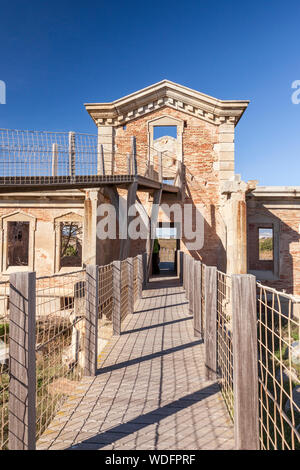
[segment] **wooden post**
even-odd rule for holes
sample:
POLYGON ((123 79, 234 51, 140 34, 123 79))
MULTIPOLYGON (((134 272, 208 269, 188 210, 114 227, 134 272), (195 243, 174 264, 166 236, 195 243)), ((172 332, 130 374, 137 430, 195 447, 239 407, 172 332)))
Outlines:
POLYGON ((120 335, 121 331, 121 261, 115 261, 112 263, 113 275, 113 311, 112 315, 113 331, 113 335, 120 335))
POLYGON ((215 380, 217 371, 217 352, 216 337, 217 329, 216 331, 217 321, 217 267, 206 267, 205 274, 205 333, 206 373, 207 380, 215 380))
POLYGON ((128 231, 128 227, 130 223, 134 218, 133 216, 129 215, 129 210, 136 202, 136 196, 137 192, 138 184, 137 182, 133 182, 133 183, 129 185, 127 195, 127 203, 126 207, 127 213, 127 225, 125 228, 126 232, 127 230, 127 234, 126 238, 122 238, 120 241, 120 251, 119 258, 120 260, 124 260, 128 258, 130 251, 131 239, 129 236, 128 231))
POLYGON ((80 317, 82 320, 82 322, 73 326, 72 337, 72 352, 74 360, 77 362, 79 357, 79 353, 81 346, 84 350, 84 334, 82 334, 82 328, 77 327, 81 324, 85 324, 86 299, 85 297, 86 285, 86 281, 79 281, 74 284, 74 320, 77 321, 80 317))
POLYGON ((185 290, 185 253, 183 253, 183 287, 185 290))
POLYGON ((188 302, 190 299, 190 255, 187 255, 187 270, 186 274, 187 282, 187 294, 188 302))
POLYGON ((10 303, 9 352, 10 375, 9 390, 9 450, 35 450, 36 442, 36 360, 35 353, 36 331, 36 276, 35 272, 22 272, 10 274, 10 294, 9 299, 10 303))
POLYGON ((190 315, 193 315, 194 313, 194 265, 195 261, 193 257, 190 257, 189 262, 189 311, 190 315))
POLYGON ((138 255, 137 258, 137 262, 138 274, 137 272, 138 280, 138 298, 140 298, 142 297, 143 281, 143 257, 142 255, 138 255))
POLYGON ((53 143, 52 146, 52 176, 57 176, 58 174, 58 147, 56 143, 53 143))
POLYGON ((133 284, 134 280, 133 265, 133 259, 131 258, 127 258, 128 278, 128 314, 132 314, 134 310, 134 288, 133 284))
POLYGON ((98 321, 99 301, 98 272, 99 270, 97 265, 86 265, 86 305, 85 328, 84 355, 85 360, 84 371, 84 376, 92 376, 96 375, 97 369, 98 343, 98 321))
POLYGON ((258 389, 258 369, 257 346, 257 318, 256 295, 256 278, 252 275, 232 275, 232 313, 233 335, 233 372, 234 394, 234 419, 235 445, 237 450, 259 450, 259 412, 258 389))
POLYGON ((195 261, 194 266, 194 337, 202 337, 203 332, 202 331, 202 314, 201 291, 201 278, 202 270, 201 261, 195 261))
POLYGON ((76 157, 75 144, 75 133, 73 132, 69 132, 69 175, 73 177, 75 176, 76 172, 75 161, 76 157))
POLYGON ((135 176, 138 175, 137 157, 136 152, 136 139, 133 135, 131 138, 132 157, 133 173, 135 176))

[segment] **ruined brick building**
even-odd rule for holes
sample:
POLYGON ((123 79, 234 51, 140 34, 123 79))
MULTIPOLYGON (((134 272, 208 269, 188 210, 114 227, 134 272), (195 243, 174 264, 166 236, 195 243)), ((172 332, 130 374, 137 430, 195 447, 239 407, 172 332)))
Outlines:
MULTIPOLYGON (((203 216, 204 239, 200 249, 191 250, 192 255, 229 273, 253 273, 264 283, 300 296, 300 187, 259 187, 255 181, 243 182, 235 172, 235 160, 234 143, 236 128, 248 105, 248 101, 220 100, 171 82, 164 80, 111 103, 94 103, 84 105, 98 130, 97 174, 103 177, 100 184, 63 187, 52 192, 49 186, 43 190, 2 191, 0 195, 1 251, 1 279, 18 270, 36 270, 41 274, 59 273, 87 264, 105 264, 115 259, 151 250, 151 240, 98 240, 97 225, 101 217, 98 210, 102 203, 112 202, 117 208, 121 198, 143 207, 146 217, 150 216, 153 203, 168 204, 192 205, 191 229, 195 226, 197 211, 203 216), (174 128, 176 133, 156 138, 156 129, 174 128), (261 256, 261 243, 265 238, 271 244, 267 256, 261 256), (156 177, 159 172, 159 160, 164 169, 160 179, 156 177), (133 169, 132 153, 134 148, 137 168, 133 169), (140 175, 138 180, 134 178, 135 173, 140 175), (67 237, 68 243, 61 246, 67 237)), ((161 208, 156 220, 161 227, 176 223, 161 208)), ((175 248, 187 251, 187 241, 183 233, 175 248)))

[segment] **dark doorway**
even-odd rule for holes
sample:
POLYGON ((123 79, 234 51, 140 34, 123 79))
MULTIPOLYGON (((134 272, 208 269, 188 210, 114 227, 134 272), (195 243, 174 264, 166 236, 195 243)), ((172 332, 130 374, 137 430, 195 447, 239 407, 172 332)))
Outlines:
POLYGON ((177 275, 177 252, 180 248, 180 239, 177 237, 180 232, 177 226, 174 222, 159 222, 156 231, 156 236, 159 242, 160 247, 159 258, 159 263, 160 275, 177 275))

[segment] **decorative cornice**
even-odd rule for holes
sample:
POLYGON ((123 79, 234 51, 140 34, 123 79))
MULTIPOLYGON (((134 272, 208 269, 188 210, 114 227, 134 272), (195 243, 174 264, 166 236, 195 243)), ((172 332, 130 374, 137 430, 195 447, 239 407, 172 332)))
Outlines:
POLYGON ((294 199, 300 198, 300 186, 258 186, 248 195, 256 198, 267 199, 267 198, 294 199))
POLYGON ((123 125, 148 113, 166 106, 196 117, 216 125, 227 123, 236 125, 250 102, 246 100, 220 100, 167 80, 164 80, 110 103, 88 103, 84 106, 96 124, 97 125, 118 126, 123 125))

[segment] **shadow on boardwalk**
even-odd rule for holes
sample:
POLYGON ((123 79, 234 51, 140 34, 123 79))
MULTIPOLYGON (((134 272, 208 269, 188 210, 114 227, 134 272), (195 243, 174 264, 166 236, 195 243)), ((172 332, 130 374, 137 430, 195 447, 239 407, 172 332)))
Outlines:
POLYGON ((73 396, 64 405, 38 443, 38 449, 114 449, 119 450, 148 449, 233 449, 233 427, 230 421, 217 383, 205 380, 204 349, 202 342, 194 339, 192 318, 188 312, 188 305, 183 289, 175 278, 153 279, 147 289, 143 291, 143 298, 137 302, 134 314, 126 318, 121 336, 112 338, 100 359, 101 363, 96 377, 84 379, 73 396))

